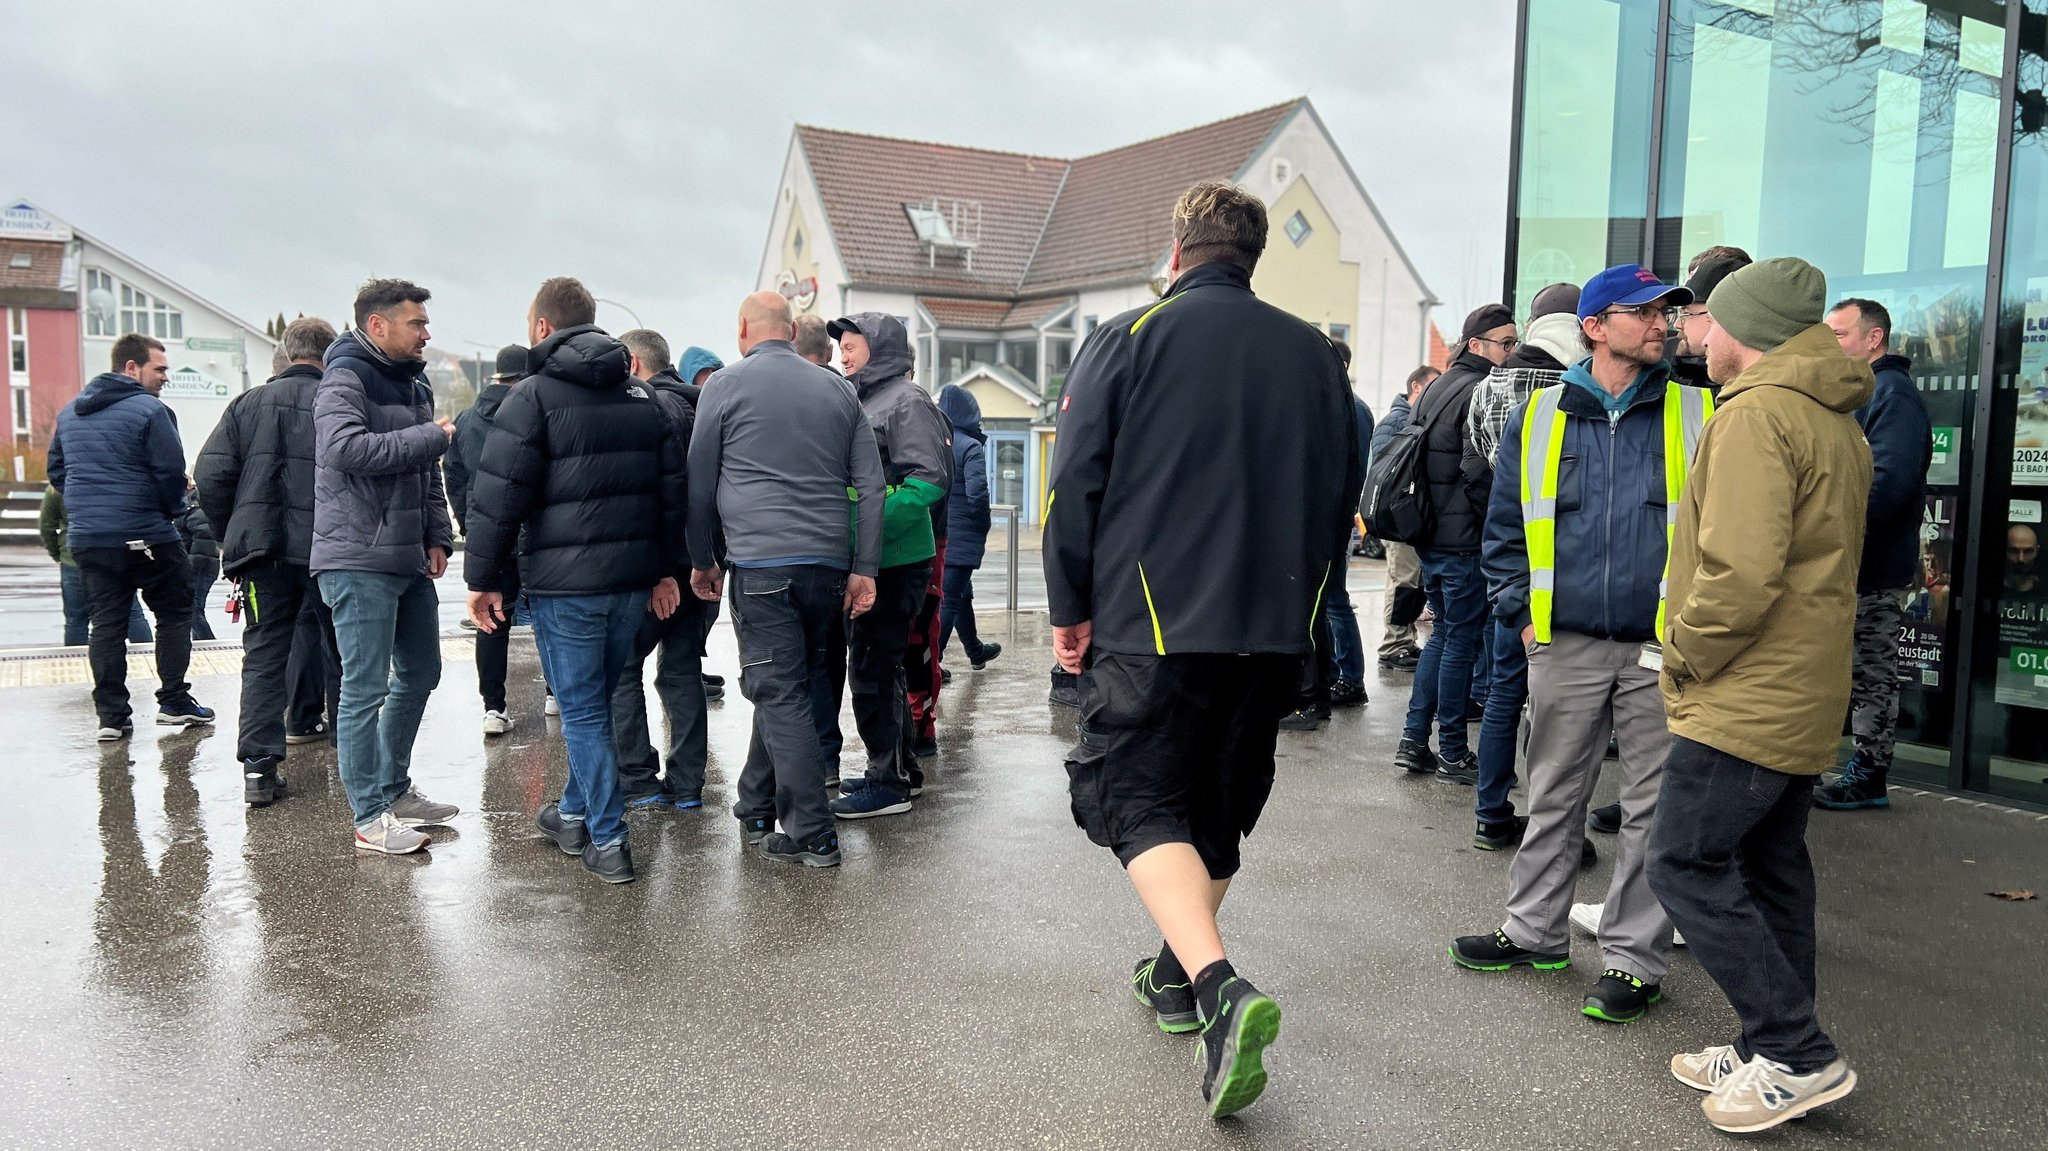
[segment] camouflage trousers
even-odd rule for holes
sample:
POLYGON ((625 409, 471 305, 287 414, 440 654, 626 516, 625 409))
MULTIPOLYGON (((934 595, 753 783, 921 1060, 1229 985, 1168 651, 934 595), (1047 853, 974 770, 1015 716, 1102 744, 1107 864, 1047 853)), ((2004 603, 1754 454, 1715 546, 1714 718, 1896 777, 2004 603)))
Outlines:
POLYGON ((1898 657, 1905 591, 1895 590, 1861 594, 1857 603, 1851 708, 1851 726, 1857 757, 1868 770, 1879 773, 1887 772, 1893 761, 1898 712, 1900 683, 1898 657))

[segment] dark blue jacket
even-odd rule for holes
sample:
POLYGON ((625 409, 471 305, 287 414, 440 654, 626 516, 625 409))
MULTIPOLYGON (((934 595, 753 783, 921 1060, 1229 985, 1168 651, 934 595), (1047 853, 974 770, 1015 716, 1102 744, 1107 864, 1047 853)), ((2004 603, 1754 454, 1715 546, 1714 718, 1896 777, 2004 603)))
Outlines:
POLYGON ((1369 450, 1364 458, 1370 461, 1371 456, 1392 440, 1393 436, 1409 423, 1412 417, 1412 407, 1404 393, 1393 401, 1386 416, 1369 430, 1368 441, 1369 450))
MULTIPOLYGON (((1375 423, 1373 413, 1364 400, 1354 394, 1353 401, 1355 416, 1357 424, 1357 443, 1360 461, 1369 461, 1375 438, 1375 423)), ((1362 496, 1362 488, 1360 493, 1355 493, 1352 502, 1357 503, 1362 496)))
POLYGON ((952 446, 953 464, 950 490, 946 504, 948 520, 946 527, 948 541, 945 558, 947 567, 980 568, 985 556, 986 539, 993 524, 985 447, 986 436, 981 427, 981 412, 977 401, 968 391, 956 385, 946 385, 940 392, 936 403, 953 427, 952 446))
POLYGON ((60 413, 47 458, 47 475, 64 499, 69 522, 68 545, 73 549, 124 547, 129 540, 166 545, 180 540, 174 519, 185 507, 186 463, 175 420, 169 408, 128 375, 109 373, 97 377, 60 413))
POLYGON ((1866 520, 1866 533, 1858 582, 1859 593, 1906 588, 1912 584, 1919 557, 1927 474, 1932 461, 1931 420, 1910 376, 1910 360, 1900 355, 1885 355, 1871 364, 1877 382, 1871 401, 1855 413, 1872 450, 1873 480, 1866 520))
MULTIPOLYGON (((1668 365, 1649 370, 1630 404, 1612 424, 1602 401, 1583 387, 1567 383, 1561 407, 1567 418, 1560 467, 1556 524, 1557 580, 1552 612, 1552 630, 1631 642, 1652 640, 1667 552, 1663 406, 1668 365)), ((1529 567, 1521 506, 1522 428, 1530 406, 1526 401, 1511 412, 1499 443, 1481 558, 1496 616, 1518 628, 1529 624, 1529 567)))

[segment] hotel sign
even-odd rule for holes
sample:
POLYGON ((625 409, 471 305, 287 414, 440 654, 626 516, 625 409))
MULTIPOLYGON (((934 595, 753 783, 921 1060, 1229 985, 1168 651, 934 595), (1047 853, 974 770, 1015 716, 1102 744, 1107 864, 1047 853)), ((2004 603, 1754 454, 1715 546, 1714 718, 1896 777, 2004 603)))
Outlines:
POLYGON ((0 238, 21 239, 64 242, 73 239, 70 226, 46 215, 25 201, 0 209, 0 238))

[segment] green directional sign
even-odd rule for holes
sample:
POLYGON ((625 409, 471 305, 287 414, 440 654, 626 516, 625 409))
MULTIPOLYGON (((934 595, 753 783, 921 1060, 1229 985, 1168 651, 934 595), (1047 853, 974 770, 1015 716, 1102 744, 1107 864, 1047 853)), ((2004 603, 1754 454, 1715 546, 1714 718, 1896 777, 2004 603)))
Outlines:
POLYGON ((185 340, 185 345, 188 350, 203 352, 224 352, 231 353, 245 351, 245 343, 241 338, 229 339, 190 337, 185 340))

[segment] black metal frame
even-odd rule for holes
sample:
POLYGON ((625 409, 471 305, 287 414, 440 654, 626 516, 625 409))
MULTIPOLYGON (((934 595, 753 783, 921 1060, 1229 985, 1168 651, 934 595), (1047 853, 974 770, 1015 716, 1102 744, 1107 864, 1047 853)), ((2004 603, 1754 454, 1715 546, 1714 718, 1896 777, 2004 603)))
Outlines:
POLYGON ((1646 191, 1646 225, 1639 264, 1654 271, 1661 203, 1660 198, 1670 52, 1669 47, 1672 18, 1673 0, 1660 0, 1658 9, 1648 161, 1648 183, 1646 191))
POLYGON ((1512 307, 1514 303, 1519 251, 1519 201, 1523 124, 1525 113, 1524 91, 1526 82, 1528 25, 1530 0, 1521 0, 1516 7, 1515 48, 1511 97, 1511 112, 1504 278, 1501 299, 1512 307))

